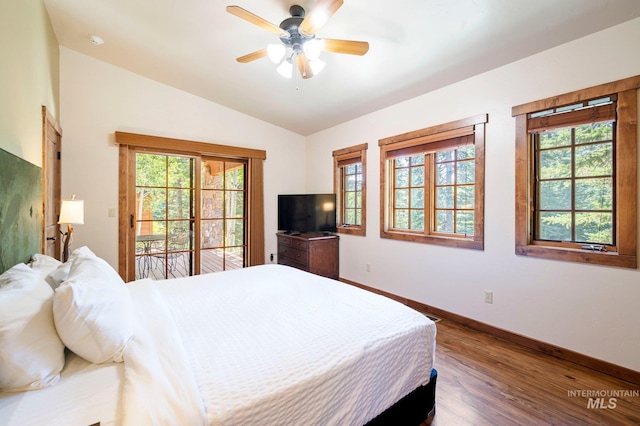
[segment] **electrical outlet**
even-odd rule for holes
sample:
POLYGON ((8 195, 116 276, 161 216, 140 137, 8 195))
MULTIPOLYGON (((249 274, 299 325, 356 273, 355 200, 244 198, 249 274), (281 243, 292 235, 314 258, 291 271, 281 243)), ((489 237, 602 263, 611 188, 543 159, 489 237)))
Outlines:
POLYGON ((274 253, 271 253, 270 256, 270 262, 273 263, 274 261, 274 253))
POLYGON ((493 302, 493 292, 488 290, 485 290, 484 293, 484 299, 485 303, 492 304, 493 302))
POLYGON ((366 266, 366 272, 370 272, 371 271, 370 264, 367 263, 366 266))

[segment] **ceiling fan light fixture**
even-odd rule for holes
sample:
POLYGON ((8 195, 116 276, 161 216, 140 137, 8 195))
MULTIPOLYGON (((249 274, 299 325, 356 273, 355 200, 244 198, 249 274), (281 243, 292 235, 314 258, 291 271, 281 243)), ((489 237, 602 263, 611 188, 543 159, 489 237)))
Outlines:
POLYGON ((289 79, 292 78, 293 68, 293 64, 288 60, 284 60, 277 68, 277 72, 284 77, 289 79))
POLYGON ((314 59, 309 61, 309 66, 310 66, 314 76, 320 73, 324 68, 326 64, 326 62, 325 62, 320 59, 314 59))
POLYGON ((240 57, 236 58, 236 62, 247 63, 268 56, 276 65, 278 73, 286 78, 292 79, 295 67, 304 80, 320 73, 324 68, 326 63, 320 59, 321 52, 325 52, 363 56, 369 49, 369 43, 365 41, 317 38, 316 34, 343 4, 345 0, 318 0, 308 14, 301 5, 292 5, 289 9, 290 17, 283 20, 278 26, 238 6, 227 6, 227 12, 278 36, 282 44, 271 44, 264 48, 240 57))
POLYGON ((313 38, 305 43, 303 48, 305 53, 310 60, 314 60, 319 58, 321 52, 324 44, 322 40, 313 38))
POLYGON ((286 52, 286 47, 281 44, 270 44, 267 48, 267 54, 270 60, 274 63, 279 64, 285 56, 286 52))

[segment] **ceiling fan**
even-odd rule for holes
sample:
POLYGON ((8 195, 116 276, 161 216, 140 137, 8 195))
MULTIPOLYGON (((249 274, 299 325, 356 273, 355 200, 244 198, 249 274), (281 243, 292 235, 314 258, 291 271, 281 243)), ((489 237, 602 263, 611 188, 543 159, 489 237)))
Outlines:
POLYGON ((278 72, 287 78, 291 78, 294 62, 304 80, 319 74, 325 64, 319 57, 321 51, 362 56, 367 53, 369 46, 368 42, 359 41, 316 38, 316 33, 343 4, 343 0, 321 0, 307 13, 300 5, 292 5, 289 10, 291 17, 285 19, 277 26, 254 14, 238 6, 227 6, 227 12, 275 34, 280 38, 280 44, 272 44, 267 47, 237 58, 237 62, 246 63, 268 56, 272 61, 278 64, 278 72))

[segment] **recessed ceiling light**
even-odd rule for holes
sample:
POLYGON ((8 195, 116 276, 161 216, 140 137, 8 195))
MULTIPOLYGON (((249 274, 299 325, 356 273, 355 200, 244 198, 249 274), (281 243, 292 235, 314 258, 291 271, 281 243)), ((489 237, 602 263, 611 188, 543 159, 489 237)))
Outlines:
POLYGON ((95 35, 90 35, 89 38, 92 44, 96 45, 97 46, 104 44, 104 40, 101 38, 95 35))

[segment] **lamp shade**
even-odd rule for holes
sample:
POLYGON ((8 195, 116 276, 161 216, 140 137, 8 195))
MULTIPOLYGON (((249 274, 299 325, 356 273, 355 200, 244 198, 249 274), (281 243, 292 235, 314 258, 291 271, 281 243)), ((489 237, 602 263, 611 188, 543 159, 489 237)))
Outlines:
POLYGON ((74 198, 62 200, 61 209, 58 224, 84 224, 84 200, 75 200, 75 196, 74 198))
POLYGON ((279 64, 285 56, 286 50, 285 46, 281 44, 270 44, 267 48, 268 58, 274 63, 279 64))
POLYGON ((305 43, 303 48, 305 53, 310 60, 315 60, 319 58, 322 49, 324 44, 322 40, 318 39, 312 39, 305 43))
POLYGON ((293 67, 292 63, 288 60, 285 60, 278 66, 277 71, 279 74, 286 78, 290 78, 292 77, 293 67))

